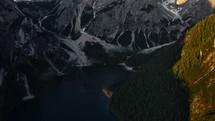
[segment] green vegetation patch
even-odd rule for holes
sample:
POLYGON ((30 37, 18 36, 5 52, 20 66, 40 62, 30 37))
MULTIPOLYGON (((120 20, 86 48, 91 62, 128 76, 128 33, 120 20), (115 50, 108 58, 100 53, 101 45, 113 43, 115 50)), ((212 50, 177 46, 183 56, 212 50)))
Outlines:
POLYGON ((173 70, 173 71, 180 79, 185 80, 185 82, 189 88, 190 94, 190 106, 191 120, 194 121, 214 121, 215 119, 215 15, 212 15, 200 22, 187 32, 184 46, 182 50, 181 59, 174 65, 173 70))

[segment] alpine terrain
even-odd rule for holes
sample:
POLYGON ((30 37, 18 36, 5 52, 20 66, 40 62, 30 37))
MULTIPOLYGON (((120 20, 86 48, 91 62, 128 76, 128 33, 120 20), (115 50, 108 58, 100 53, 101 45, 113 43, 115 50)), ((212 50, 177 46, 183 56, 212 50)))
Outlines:
MULTIPOLYGON (((16 107, 25 102, 36 99, 57 86, 65 79, 85 79, 87 74, 95 68, 102 67, 119 66, 132 73, 128 80, 124 79, 113 89, 108 90, 107 88, 101 89, 110 98, 109 102, 108 109, 117 120, 122 121, 185 121, 190 119, 194 121, 201 120, 207 121, 214 120, 214 84, 213 74, 214 54, 213 50, 214 46, 214 16, 211 16, 204 20, 203 19, 215 12, 213 0, 0 0, 0 120, 7 121, 9 117, 16 107)), ((90 87, 84 82, 83 82, 85 87, 90 87)))

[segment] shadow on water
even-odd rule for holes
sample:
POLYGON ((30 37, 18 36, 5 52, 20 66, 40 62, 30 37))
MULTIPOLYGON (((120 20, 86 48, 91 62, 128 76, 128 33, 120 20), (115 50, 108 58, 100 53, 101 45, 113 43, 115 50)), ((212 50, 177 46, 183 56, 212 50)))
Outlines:
POLYGON ((70 80, 71 75, 66 75, 63 80, 62 83, 53 90, 42 96, 38 98, 26 101, 25 101, 15 109, 13 111, 10 115, 8 121, 116 121, 110 113, 109 113, 107 105, 109 100, 104 94, 101 90, 103 88, 107 88, 122 81, 126 79, 130 72, 125 71, 123 67, 117 66, 111 66, 107 67, 95 67, 82 69, 86 78, 82 79, 70 80))

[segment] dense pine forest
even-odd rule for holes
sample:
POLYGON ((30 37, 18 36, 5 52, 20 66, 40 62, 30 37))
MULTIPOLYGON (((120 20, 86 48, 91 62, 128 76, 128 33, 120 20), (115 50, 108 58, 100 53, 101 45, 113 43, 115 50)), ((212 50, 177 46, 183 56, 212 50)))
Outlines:
POLYGON ((135 74, 122 85, 112 96, 109 104, 110 110, 120 121, 189 121, 187 120, 196 121, 215 121, 215 73, 214 69, 215 65, 215 15, 211 15, 196 25, 186 33, 184 45, 178 42, 168 47, 163 48, 151 53, 151 57, 149 61, 143 63, 142 70, 135 74))
POLYGON ((211 15, 204 20, 200 22, 190 30, 187 32, 186 37, 185 44, 182 50, 181 59, 177 62, 173 68, 174 73, 181 79, 186 83, 190 93, 190 105, 191 121, 214 121, 215 119, 215 63, 215 15, 211 15))
POLYGON ((181 49, 178 42, 172 45, 153 52, 150 60, 142 66, 143 69, 136 74, 135 74, 118 89, 113 95, 111 99, 109 104, 111 112, 121 121, 158 121, 162 119, 162 121, 189 121, 189 110, 188 97, 188 93, 186 89, 183 85, 181 81, 177 80, 174 76, 174 74, 170 71, 173 65, 180 56, 179 54, 181 49))

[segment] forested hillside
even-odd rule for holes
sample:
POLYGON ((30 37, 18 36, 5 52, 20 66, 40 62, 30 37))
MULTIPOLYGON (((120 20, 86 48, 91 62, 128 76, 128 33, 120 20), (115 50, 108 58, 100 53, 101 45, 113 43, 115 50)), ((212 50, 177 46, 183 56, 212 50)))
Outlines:
POLYGON ((190 105, 191 121, 214 121, 215 119, 215 15, 211 15, 204 20, 200 22, 190 30, 187 32, 186 37, 185 44, 182 50, 181 59, 177 62, 173 68, 174 73, 178 76, 183 80, 184 80, 187 85, 189 89, 190 95, 190 105))
POLYGON ((172 45, 158 50, 151 55, 151 59, 145 63, 142 67, 143 69, 133 76, 120 87, 118 91, 114 92, 109 104, 110 110, 120 121, 189 121, 189 111, 188 94, 180 81, 176 80, 172 72, 170 71, 173 65, 179 57, 181 48, 179 47, 180 43, 176 43, 172 45))
POLYGON ((186 33, 185 43, 182 49, 179 43, 163 48, 158 51, 153 52, 150 60, 142 66, 142 70, 140 71, 125 82, 113 95, 109 103, 110 111, 121 121, 189 121, 187 120, 196 121, 215 121, 215 48, 215 15, 211 15, 196 25, 186 33))

